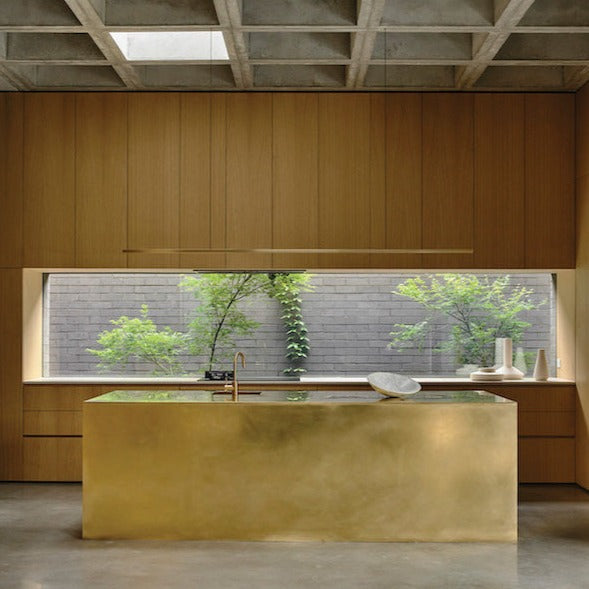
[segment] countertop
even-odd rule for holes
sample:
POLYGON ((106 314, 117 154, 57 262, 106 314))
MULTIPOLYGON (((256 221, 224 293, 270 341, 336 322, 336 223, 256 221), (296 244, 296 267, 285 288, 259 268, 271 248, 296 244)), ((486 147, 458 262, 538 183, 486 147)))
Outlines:
MULTIPOLYGON (((481 390, 451 391, 423 391, 400 398, 387 397, 373 391, 307 391, 303 390, 291 391, 275 391, 269 390, 253 394, 243 393, 239 395, 239 403, 280 404, 367 404, 396 402, 406 404, 464 404, 515 403, 507 399, 481 390)), ((86 401, 86 403, 103 403, 107 404, 126 403, 229 403, 234 404, 230 394, 200 390, 166 391, 117 390, 86 401)))

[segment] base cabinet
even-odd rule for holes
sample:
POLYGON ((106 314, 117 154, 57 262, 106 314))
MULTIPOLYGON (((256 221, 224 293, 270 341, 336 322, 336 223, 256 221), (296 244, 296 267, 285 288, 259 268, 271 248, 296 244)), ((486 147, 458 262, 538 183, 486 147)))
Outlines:
MULTIPOLYGON (((489 386, 483 383, 462 383, 452 388, 480 388, 518 402, 518 478, 520 483, 572 483, 576 482, 575 463, 575 419, 576 387, 572 384, 506 384, 489 386)), ((427 387, 434 388, 431 384, 427 387)))
MULTIPOLYGON (((482 389, 518 402, 518 477, 520 483, 575 483, 575 416, 576 388, 574 384, 505 384, 488 386, 484 384, 467 382, 453 385, 426 384, 422 387, 427 390, 453 390, 482 389)), ((37 481, 82 481, 82 407, 84 400, 97 396, 114 389, 134 389, 138 386, 104 385, 62 385, 30 384, 24 386, 23 412, 24 438, 24 480, 37 481)), ((194 387, 162 385, 141 386, 142 389, 160 389, 198 388, 194 387)), ((283 388, 297 388, 295 383, 283 388)), ((364 388, 354 384, 355 389, 364 388)))

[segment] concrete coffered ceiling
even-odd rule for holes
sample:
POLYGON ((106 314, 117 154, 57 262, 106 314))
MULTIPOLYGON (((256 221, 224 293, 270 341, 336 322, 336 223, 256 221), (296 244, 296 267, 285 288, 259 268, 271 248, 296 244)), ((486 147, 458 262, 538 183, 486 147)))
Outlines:
POLYGON ((0 90, 426 90, 575 91, 589 80, 589 0, 0 0, 0 90), (112 32, 173 32, 221 31, 230 60, 210 59, 127 60, 111 36, 112 32))

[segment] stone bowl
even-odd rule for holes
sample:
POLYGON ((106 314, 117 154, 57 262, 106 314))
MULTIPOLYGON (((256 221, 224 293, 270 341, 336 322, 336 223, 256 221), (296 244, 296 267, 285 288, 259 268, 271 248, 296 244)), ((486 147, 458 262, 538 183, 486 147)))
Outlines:
POLYGON ((396 373, 380 372, 376 372, 368 375, 367 379, 372 388, 383 395, 390 397, 397 397, 402 398, 416 393, 421 390, 421 385, 416 381, 406 376, 396 373))

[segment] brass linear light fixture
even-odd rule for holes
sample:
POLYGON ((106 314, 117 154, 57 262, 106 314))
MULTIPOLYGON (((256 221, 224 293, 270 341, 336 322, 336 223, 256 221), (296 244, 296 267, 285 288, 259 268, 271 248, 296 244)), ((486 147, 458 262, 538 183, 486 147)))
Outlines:
POLYGON ((468 254, 473 254, 474 250, 471 248, 412 248, 134 248, 130 249, 123 249, 121 252, 131 254, 165 254, 188 253, 200 253, 207 254, 211 253, 284 254, 404 254, 410 255, 421 254, 441 254, 445 255, 468 254))

